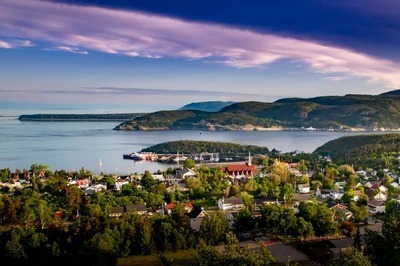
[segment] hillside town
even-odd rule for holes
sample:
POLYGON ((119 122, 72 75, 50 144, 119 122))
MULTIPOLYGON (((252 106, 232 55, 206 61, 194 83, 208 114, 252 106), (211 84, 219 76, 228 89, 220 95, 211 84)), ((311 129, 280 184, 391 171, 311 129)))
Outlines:
MULTIPOLYGON (((369 248, 367 233, 375 232, 381 235, 388 203, 399 206, 399 168, 368 169, 354 169, 352 165, 335 165, 329 157, 319 156, 317 163, 305 160, 302 154, 290 157, 290 162, 265 156, 249 156, 245 162, 226 163, 207 165, 196 165, 193 159, 187 159, 179 167, 171 167, 164 172, 151 173, 147 171, 141 174, 96 176, 83 168, 79 172, 51 171, 45 165, 32 165, 31 169, 12 172, 9 169, 0 170, 1 184, 0 222, 2 228, 20 228, 15 226, 23 225, 40 230, 40 234, 46 234, 58 227, 69 234, 82 234, 74 243, 91 243, 91 250, 97 247, 90 237, 104 237, 118 231, 121 237, 115 240, 110 252, 114 257, 138 256, 155 252, 198 249, 198 240, 217 249, 226 244, 228 232, 233 232, 238 244, 258 251, 260 242, 271 254, 271 262, 306 261, 321 264, 331 263, 341 258, 347 249, 353 249, 356 244, 363 250, 369 248), (127 223, 135 227, 136 235, 123 235, 121 225, 127 223), (124 252, 115 249, 115 241, 125 247, 124 252), (323 248, 323 254, 315 251, 323 248), (146 240, 142 234, 148 234, 146 240), (163 237, 163 244, 158 243, 163 237)), ((20 235, 15 240, 8 233, 1 236, 6 244, 0 247, 8 259, 19 261, 19 256, 28 256, 30 249, 14 254, 7 243, 18 242, 21 246, 27 234, 39 234, 35 231, 29 233, 15 233, 20 235)), ((68 246, 72 243, 59 243, 55 237, 50 244, 50 237, 43 244, 65 249, 61 253, 55 253, 48 258, 55 259, 61 256, 81 255, 89 251, 71 250, 68 246)))

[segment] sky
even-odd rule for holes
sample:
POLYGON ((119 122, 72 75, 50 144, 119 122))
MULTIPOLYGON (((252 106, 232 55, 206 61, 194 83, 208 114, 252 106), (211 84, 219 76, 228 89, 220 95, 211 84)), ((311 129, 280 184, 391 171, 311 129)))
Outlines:
POLYGON ((0 0, 0 103, 23 103, 68 106, 73 105, 96 106, 122 109, 135 112, 175 109, 191 102, 210 101, 260 101, 269 102, 288 97, 313 97, 327 95, 366 94, 378 94, 392 90, 400 89, 400 23, 400 0, 354 0, 350 1, 298 0, 203 1, 181 0, 167 1, 117 0, 113 1, 83 0, 0 0))

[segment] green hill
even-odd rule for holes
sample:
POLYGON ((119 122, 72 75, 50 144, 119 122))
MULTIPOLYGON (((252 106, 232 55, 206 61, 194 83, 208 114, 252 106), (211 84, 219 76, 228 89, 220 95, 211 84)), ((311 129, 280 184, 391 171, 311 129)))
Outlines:
POLYGON ((370 161, 375 161, 374 164, 380 164, 384 154, 392 154, 392 160, 397 160, 398 153, 400 153, 400 134, 372 134, 368 135, 363 135, 343 137, 330 141, 315 150, 314 152, 321 155, 329 155, 335 163, 350 163, 360 165, 366 164, 370 161))
POLYGON ((209 112, 190 110, 164 111, 148 114, 123 123, 114 129, 119 130, 193 129, 214 130, 254 130, 274 127, 295 129, 311 127, 323 130, 391 130, 400 128, 400 97, 391 95, 362 95, 328 96, 304 99, 300 98, 292 98, 282 99, 272 103, 260 102, 244 102, 232 104, 217 112, 209 112))
POLYGON ((251 145, 243 145, 232 143, 220 142, 202 141, 198 141, 182 140, 180 141, 175 141, 158 144, 142 150, 144 152, 151 152, 171 154, 178 153, 176 152, 182 153, 189 154, 205 152, 210 152, 228 154, 247 154, 249 151, 253 154, 269 154, 268 148, 251 145))

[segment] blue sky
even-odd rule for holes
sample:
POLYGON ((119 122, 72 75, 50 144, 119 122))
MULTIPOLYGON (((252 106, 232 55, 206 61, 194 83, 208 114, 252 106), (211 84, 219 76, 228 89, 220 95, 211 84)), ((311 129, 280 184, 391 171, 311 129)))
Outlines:
POLYGON ((66 105, 70 104, 117 105, 136 111, 147 111, 178 108, 186 103, 211 100, 236 101, 272 101, 285 97, 310 97, 324 95, 343 95, 348 93, 367 94, 376 94, 400 88, 400 56, 398 49, 400 42, 400 1, 389 0, 374 1, 370 0, 336 1, 309 0, 297 1, 269 1, 265 0, 249 1, 190 1, 186 0, 164 1, 148 1, 122 0, 116 1, 76 0, 43 1, 37 0, 0 0, 0 102, 22 102, 66 105))

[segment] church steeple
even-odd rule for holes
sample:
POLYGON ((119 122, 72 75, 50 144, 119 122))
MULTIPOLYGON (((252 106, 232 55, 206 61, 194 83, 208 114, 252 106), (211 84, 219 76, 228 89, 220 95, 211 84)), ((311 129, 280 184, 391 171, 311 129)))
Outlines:
POLYGON ((252 163, 251 160, 250 152, 249 150, 248 163, 247 163, 249 167, 252 163))

